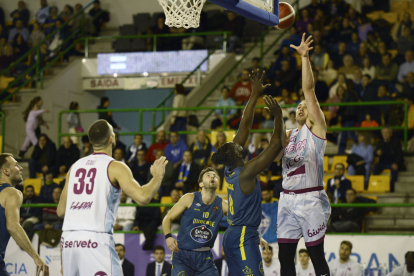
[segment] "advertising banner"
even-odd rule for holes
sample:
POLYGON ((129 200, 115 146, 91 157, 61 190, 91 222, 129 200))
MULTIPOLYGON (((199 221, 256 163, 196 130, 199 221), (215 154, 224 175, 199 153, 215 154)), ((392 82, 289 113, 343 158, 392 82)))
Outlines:
MULTIPOLYGON (((25 251, 21 250, 19 246, 18 246, 13 238, 11 238, 6 249, 5 257, 6 271, 11 275, 23 275, 36 276, 36 266, 33 260, 25 251)), ((38 243, 39 239, 37 234, 35 234, 32 240, 32 244, 35 249, 39 248, 38 247, 38 243)))

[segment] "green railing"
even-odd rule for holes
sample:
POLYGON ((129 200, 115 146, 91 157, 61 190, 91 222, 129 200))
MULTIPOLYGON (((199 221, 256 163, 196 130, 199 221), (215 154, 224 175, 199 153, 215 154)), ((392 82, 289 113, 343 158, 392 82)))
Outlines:
MULTIPOLYGON (((161 112, 177 110, 195 111, 200 110, 211 110, 212 112, 217 109, 221 109, 223 112, 223 131, 227 130, 226 113, 227 109, 244 109, 245 106, 230 106, 226 107, 198 107, 176 108, 151 108, 129 109, 110 109, 88 110, 64 110, 59 113, 58 124, 58 144, 60 147, 61 141, 61 137, 66 136, 83 136, 88 134, 86 133, 78 133, 74 134, 68 133, 62 133, 62 115, 66 113, 87 113, 118 112, 139 112, 139 120, 138 131, 134 132, 121 132, 118 134, 122 136, 139 134, 146 135, 155 135, 158 133, 154 129, 156 122, 156 113, 161 112), (152 126, 150 131, 143 131, 143 112, 152 112, 152 126)), ((404 110, 405 126, 390 126, 391 129, 404 131, 404 149, 406 152, 407 146, 407 134, 408 104, 404 101, 388 101, 380 102, 362 102, 340 103, 324 103, 320 104, 321 107, 328 106, 364 106, 387 105, 404 105, 404 110)), ((327 131, 370 131, 381 130, 383 127, 329 127, 327 131)), ((251 131, 253 133, 265 133, 272 132, 272 129, 256 129, 251 131)), ((179 134, 196 134, 198 131, 178 131, 179 134)), ((289 105, 281 105, 282 108, 297 107, 297 104, 291 104, 289 105)), ((266 106, 256 106, 255 109, 260 109, 266 106)), ((207 131, 205 132, 209 133, 212 131, 207 131)))

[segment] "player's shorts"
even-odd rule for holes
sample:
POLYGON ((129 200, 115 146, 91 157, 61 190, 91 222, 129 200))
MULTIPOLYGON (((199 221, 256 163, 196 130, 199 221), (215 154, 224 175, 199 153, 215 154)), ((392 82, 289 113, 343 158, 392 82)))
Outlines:
POLYGON ((1 255, 0 258, 0 276, 9 276, 8 272, 7 272, 5 267, 5 263, 1 255))
POLYGON ((231 276, 247 276, 245 275, 259 276, 264 275, 262 257, 259 249, 260 239, 257 227, 241 226, 230 226, 225 232, 223 239, 223 246, 229 270, 231 276))
POLYGON ((331 211, 328 197, 324 190, 317 187, 307 189, 292 191, 287 191, 281 192, 278 208, 277 227, 277 231, 278 243, 297 243, 301 237, 304 237, 305 245, 308 247, 317 245, 323 241, 324 239, 328 221, 331 211))
POLYGON ((123 273, 119 258, 115 250, 115 243, 112 235, 107 233, 102 233, 87 231, 64 231, 61 238, 63 270, 63 275, 68 276, 123 276, 123 273))
POLYGON ((178 252, 174 252, 171 258, 172 262, 172 276, 196 276, 200 275, 213 276, 220 276, 214 262, 214 258, 210 250, 202 251, 181 250, 178 252))

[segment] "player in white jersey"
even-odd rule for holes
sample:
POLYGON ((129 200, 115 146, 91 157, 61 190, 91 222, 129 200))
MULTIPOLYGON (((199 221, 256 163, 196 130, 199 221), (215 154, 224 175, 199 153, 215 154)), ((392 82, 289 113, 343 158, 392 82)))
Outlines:
POLYGON ((316 272, 316 276, 329 275, 329 269, 324 256, 323 242, 329 216, 331 211, 328 198, 323 189, 323 157, 326 144, 326 128, 325 118, 315 94, 315 86, 308 52, 314 47, 310 47, 312 36, 305 40, 305 34, 303 34, 301 44, 297 46, 291 45, 302 57, 302 88, 306 99, 297 106, 296 117, 298 128, 286 132, 285 146, 276 160, 282 159, 283 183, 284 192, 280 194, 277 222, 277 233, 279 248, 279 259, 281 266, 281 276, 290 276, 296 274, 294 261, 297 244, 300 238, 304 237, 305 243, 316 272))
POLYGON ((92 124, 88 131, 88 135, 94 150, 93 154, 79 160, 73 164, 67 175, 65 187, 61 196, 57 211, 58 216, 64 217, 63 232, 61 240, 63 275, 68 276, 123 276, 121 265, 115 247, 113 236, 113 229, 122 190, 138 204, 145 205, 149 203, 158 190, 165 172, 166 158, 162 157, 155 161, 151 168, 152 179, 146 186, 141 186, 134 179, 131 171, 124 163, 116 161, 111 157, 112 149, 115 144, 115 135, 112 127, 106 120, 98 120, 92 124))
POLYGON ((342 241, 340 245, 339 254, 339 258, 331 260, 328 265, 332 276, 361 276, 361 268, 359 264, 355 261, 349 258, 352 252, 352 243, 348 241, 342 241))
POLYGON ((308 253, 306 249, 302 249, 300 250, 299 251, 299 262, 296 266, 296 275, 299 276, 315 276, 315 271, 312 264, 309 262, 310 258, 308 253))

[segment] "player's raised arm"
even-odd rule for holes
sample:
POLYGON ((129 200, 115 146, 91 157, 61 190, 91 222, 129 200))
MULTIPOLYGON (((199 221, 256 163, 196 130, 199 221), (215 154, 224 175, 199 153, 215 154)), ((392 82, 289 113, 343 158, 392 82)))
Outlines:
POLYGON ((245 194, 249 193, 254 190, 256 184, 253 180, 274 161, 278 154, 283 149, 285 137, 284 124, 281 108, 276 100, 269 96, 264 96, 264 100, 266 104, 271 115, 274 116, 274 130, 268 147, 258 156, 245 164, 239 176, 240 186, 242 190, 245 194))
POLYGON ((131 170, 124 163, 115 161, 110 164, 108 168, 109 177, 112 183, 118 183, 121 189, 129 196, 139 205, 147 205, 153 198, 159 189, 163 178, 165 173, 165 167, 168 162, 165 157, 161 157, 157 159, 151 167, 150 170, 153 177, 149 183, 143 186, 140 185, 133 177, 131 170))
POLYGON ((251 75, 251 79, 252 93, 246 106, 243 112, 242 118, 240 123, 239 128, 233 140, 236 143, 243 147, 244 147, 248 138, 253 123, 255 106, 260 94, 271 84, 262 85, 263 78, 265 75, 265 71, 261 72, 258 68, 257 71, 252 71, 251 75))
POLYGON ((317 99, 315 93, 315 87, 313 75, 310 61, 309 56, 309 51, 314 48, 310 46, 313 41, 311 35, 305 40, 305 32, 302 37, 301 43, 299 46, 289 45, 296 50, 302 57, 302 86, 304 93, 306 103, 306 107, 308 110, 309 118, 312 123, 314 127, 313 132, 320 137, 325 138, 326 136, 326 124, 324 115, 320 107, 317 99))
POLYGON ((186 210, 192 205, 194 198, 194 194, 192 193, 188 193, 181 198, 172 208, 168 213, 163 220, 162 225, 164 234, 166 237, 166 240, 168 248, 173 252, 177 252, 179 251, 177 241, 171 236, 166 236, 172 234, 171 233, 171 227, 172 221, 173 221, 177 218, 186 210))

